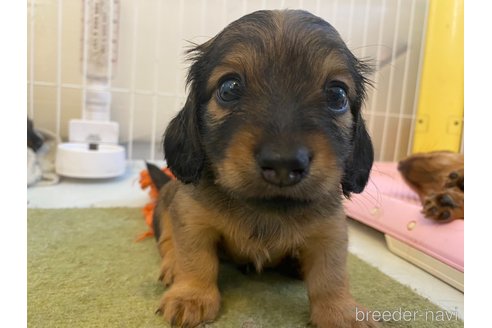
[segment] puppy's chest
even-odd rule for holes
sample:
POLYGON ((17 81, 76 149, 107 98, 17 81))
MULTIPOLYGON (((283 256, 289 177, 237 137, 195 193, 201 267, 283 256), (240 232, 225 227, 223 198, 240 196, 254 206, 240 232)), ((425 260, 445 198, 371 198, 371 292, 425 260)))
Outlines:
POLYGON ((265 267, 274 266, 287 256, 297 257, 299 249, 303 244, 306 237, 303 229, 299 229, 296 225, 286 223, 274 218, 264 218, 264 220, 259 222, 244 222, 226 225, 222 230, 221 247, 230 258, 238 263, 253 263, 258 271, 265 267))

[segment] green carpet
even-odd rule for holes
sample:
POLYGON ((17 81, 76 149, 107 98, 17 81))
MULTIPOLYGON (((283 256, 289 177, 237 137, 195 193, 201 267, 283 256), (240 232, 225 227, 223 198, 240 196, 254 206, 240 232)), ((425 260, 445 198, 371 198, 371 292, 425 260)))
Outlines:
MULTIPOLYGON (((153 238, 135 244, 134 239, 146 228, 140 209, 126 208, 99 209, 28 210, 28 327, 168 327, 160 316, 153 314, 165 289, 157 279, 159 272, 159 257, 153 238)), ((231 266, 222 265, 218 286, 222 292, 222 307, 218 320, 206 327, 246 327, 250 328, 287 327, 308 327, 309 310, 306 292, 302 282, 271 273, 245 276, 231 266)), ((348 258, 352 293, 359 302, 374 310, 391 311, 395 320, 385 322, 384 327, 463 327, 463 323, 454 317, 450 320, 446 319, 442 310, 404 286, 352 255, 348 258), (398 311, 417 311, 416 319, 406 320, 398 317, 398 311), (434 320, 428 316, 435 314, 434 320)))

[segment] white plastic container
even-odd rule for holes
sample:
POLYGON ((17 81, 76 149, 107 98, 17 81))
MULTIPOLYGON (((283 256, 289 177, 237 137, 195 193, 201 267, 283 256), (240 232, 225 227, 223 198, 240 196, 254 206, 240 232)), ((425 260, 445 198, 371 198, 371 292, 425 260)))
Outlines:
POLYGON ((64 143, 58 145, 56 161, 56 172, 61 175, 68 177, 79 178, 111 178, 119 176, 125 173, 126 167, 125 154, 125 150, 122 146, 116 145, 111 145, 99 144, 97 150, 91 150, 89 144, 83 143, 64 143))

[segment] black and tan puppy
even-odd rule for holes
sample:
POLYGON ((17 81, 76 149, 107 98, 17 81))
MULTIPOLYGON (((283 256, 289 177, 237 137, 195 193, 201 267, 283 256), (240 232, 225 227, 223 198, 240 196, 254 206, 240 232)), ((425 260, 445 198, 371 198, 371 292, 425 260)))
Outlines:
POLYGON ((355 303, 349 292, 346 270, 347 242, 346 220, 342 205, 342 197, 361 192, 365 187, 373 161, 373 149, 361 115, 361 106, 364 99, 368 68, 350 52, 335 29, 322 19, 305 11, 258 11, 234 21, 214 38, 191 51, 192 64, 188 75, 189 95, 183 109, 170 123, 165 133, 164 148, 167 164, 178 180, 163 183, 154 221, 159 250, 162 257, 162 280, 170 286, 163 296, 158 312, 174 325, 188 327, 213 320, 219 315, 220 295, 217 285, 220 252, 239 263, 252 263, 259 272, 265 267, 274 267, 286 259, 297 260, 308 290, 312 323, 318 327, 374 327, 374 322, 356 320, 355 303))

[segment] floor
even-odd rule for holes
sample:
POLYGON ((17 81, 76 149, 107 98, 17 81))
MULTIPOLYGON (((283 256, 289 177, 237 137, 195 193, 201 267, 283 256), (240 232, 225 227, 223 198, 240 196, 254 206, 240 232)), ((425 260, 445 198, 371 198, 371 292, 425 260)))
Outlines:
MULTIPOLYGON (((147 192, 141 189, 138 181, 140 172, 144 167, 144 161, 134 161, 127 164, 126 175, 113 179, 87 180, 63 178, 59 184, 51 186, 36 187, 28 188, 27 193, 27 208, 105 207, 141 207, 149 201, 147 192)), ((356 221, 349 219, 349 250, 361 258, 396 280, 411 287, 415 292, 427 298, 434 303, 464 319, 464 294, 415 266, 396 256, 387 249, 383 234, 356 221)))

